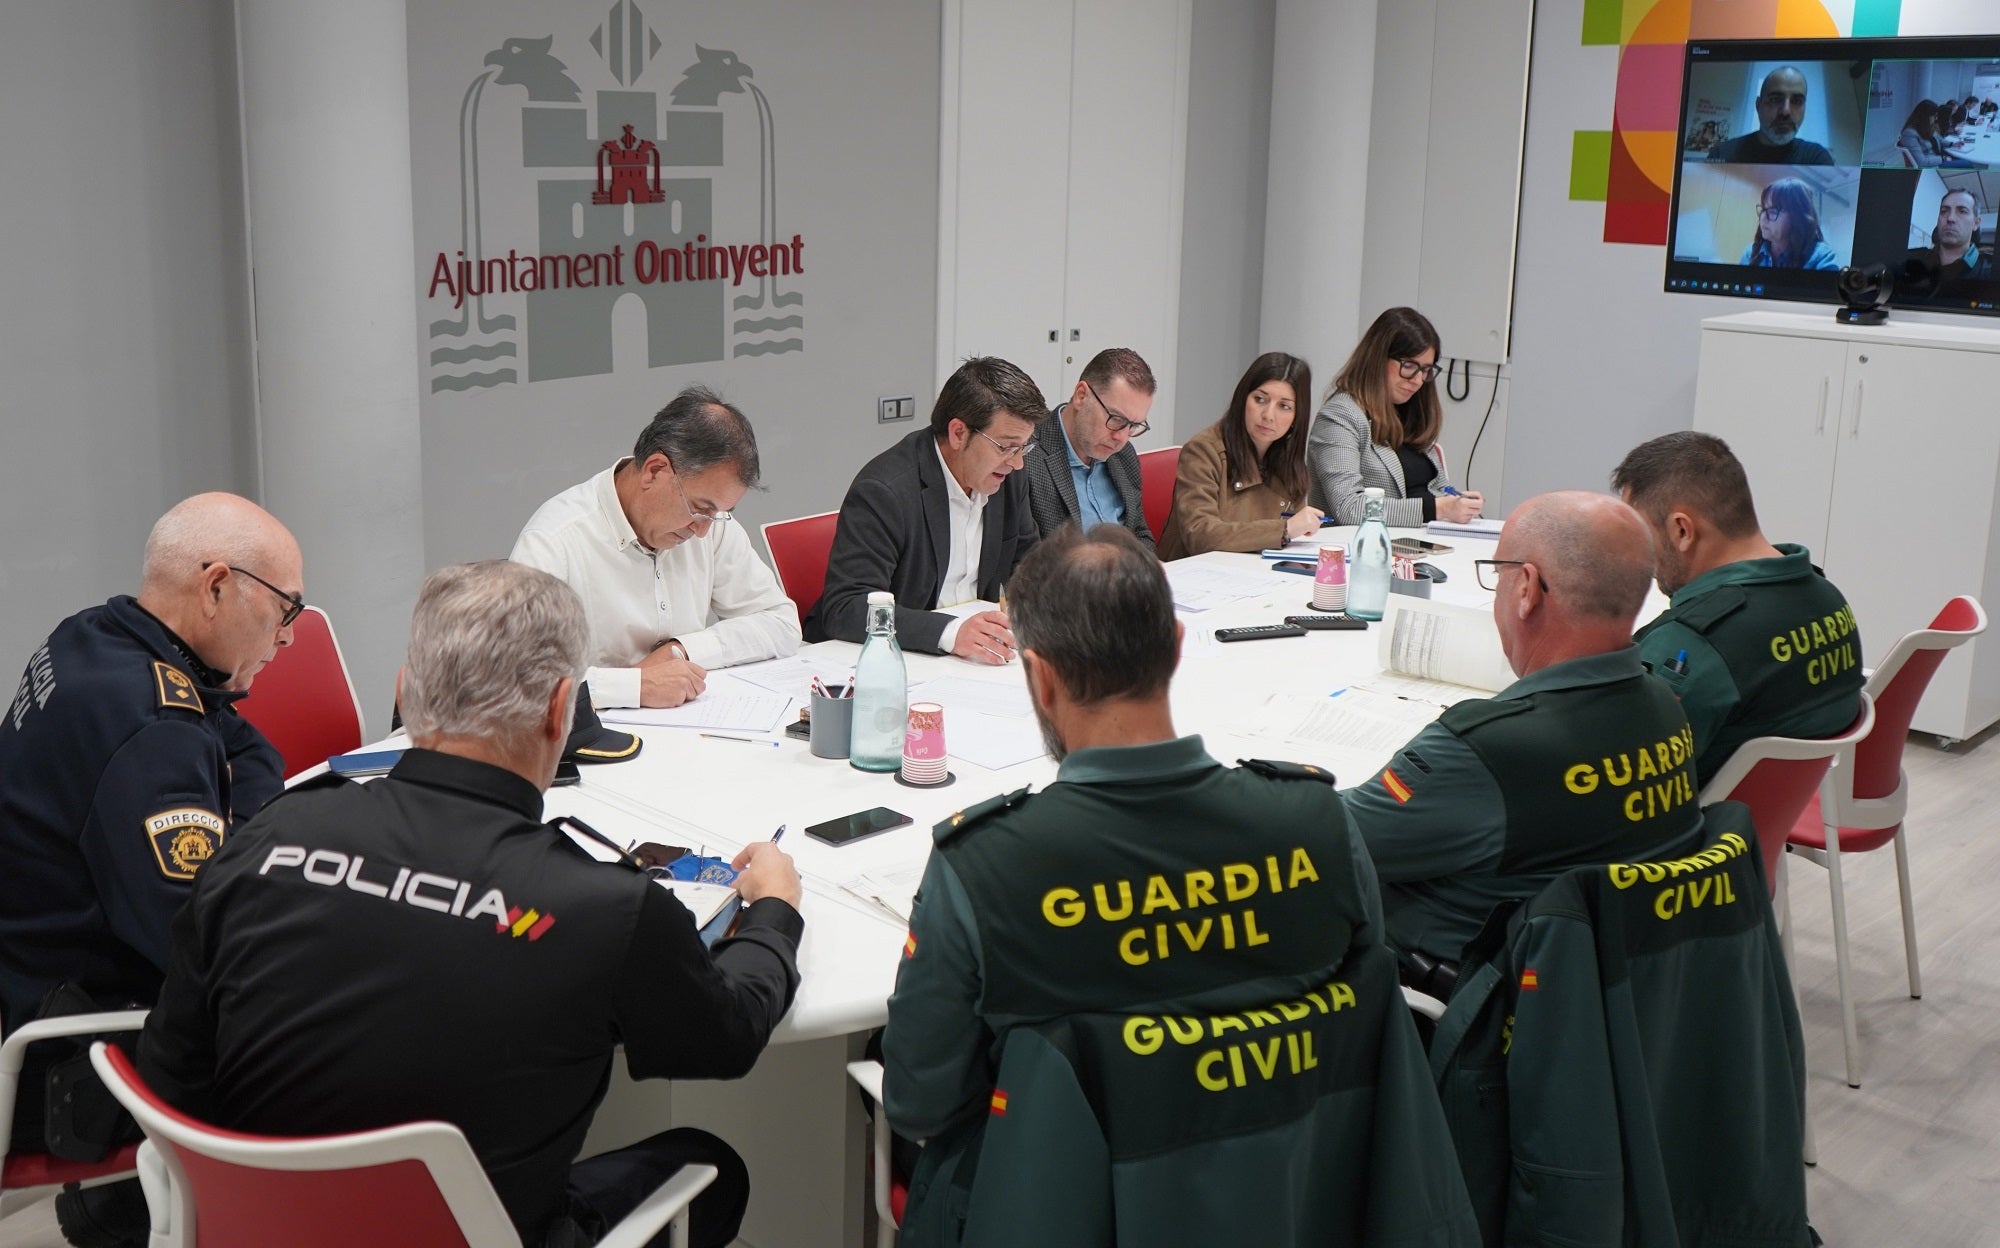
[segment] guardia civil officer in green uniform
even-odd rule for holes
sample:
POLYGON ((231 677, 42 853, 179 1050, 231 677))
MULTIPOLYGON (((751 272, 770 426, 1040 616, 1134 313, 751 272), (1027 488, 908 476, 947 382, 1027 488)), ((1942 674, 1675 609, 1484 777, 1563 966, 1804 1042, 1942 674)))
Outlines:
POLYGON ((1405 981, 1435 995, 1449 995, 1461 952, 1499 903, 1530 898, 1569 867, 1672 858, 1691 849, 1701 830, 1689 724, 1666 682, 1646 672, 1630 633, 1652 574, 1651 542, 1644 522, 1632 508, 1602 493, 1560 492, 1533 497, 1510 514, 1492 560, 1479 561, 1480 584, 1496 591, 1493 612, 1503 648, 1518 680, 1493 698, 1459 703, 1418 734, 1382 771, 1340 795, 1379 872, 1389 940, 1404 958, 1405 981))
MULTIPOLYGON (((1182 634, 1159 562, 1128 530, 1105 523, 1084 536, 1074 525, 1057 530, 1021 562, 1009 584, 1010 615, 1048 750, 1061 764, 1057 781, 1036 795, 1023 790, 971 807, 942 824, 917 901, 883 1040, 886 1112, 900 1134, 928 1140, 912 1183, 904 1243, 953 1242, 960 1231, 944 1206, 967 1185, 990 1114, 1029 1112, 996 1088, 997 1061, 1011 1029, 1078 1013, 1215 1015, 1283 1000, 1327 983, 1353 946, 1380 944, 1379 902, 1366 851, 1350 834, 1330 774, 1289 763, 1224 767, 1206 752, 1200 737, 1176 735, 1167 698, 1182 634)), ((1231 1196, 1220 1176, 1214 1192, 1158 1191, 1192 1222, 1219 1201, 1245 1242, 1281 1242, 1258 1231, 1274 1211, 1231 1196)), ((1185 1100, 1193 1056, 1175 1048, 1158 1062, 1163 1091, 1185 1100)), ((1215 1110, 1227 1113, 1227 1092, 1209 1091, 1215 1110)))
POLYGON ((1856 620, 1843 595, 1812 565, 1806 547, 1768 542, 1760 528, 1744 469, 1723 440, 1708 434, 1685 430, 1650 440, 1631 451, 1613 473, 1612 484, 1654 529, 1656 577, 1671 606, 1636 634, 1642 657, 1678 694, 1694 732, 1699 783, 1711 778, 1743 742, 1759 736, 1822 737, 1840 734, 1856 717, 1864 681, 1856 620))

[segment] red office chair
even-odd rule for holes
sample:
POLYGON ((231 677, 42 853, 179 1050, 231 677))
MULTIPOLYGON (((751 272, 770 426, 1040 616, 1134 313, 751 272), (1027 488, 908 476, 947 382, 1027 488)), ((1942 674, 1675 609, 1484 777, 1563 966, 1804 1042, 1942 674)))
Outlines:
MULTIPOLYGON (((147 1088, 124 1052, 101 1042, 92 1046, 92 1061, 105 1083, 146 1131, 139 1162, 153 1218, 151 1248, 352 1248, 520 1248, 519 1236, 461 1131, 446 1122, 422 1122, 339 1136, 299 1138, 257 1136, 212 1128, 180 1113, 147 1088)), ((675 1248, 687 1245, 689 1203, 717 1177, 714 1166, 683 1167, 598 1242, 600 1248, 639 1248, 671 1222, 675 1248)))
POLYGON ((330 623, 322 609, 308 605, 293 624, 293 642, 257 675, 250 693, 237 704, 239 711, 269 739, 283 757, 287 780, 333 756, 356 749, 366 738, 361 706, 330 623))
MULTIPOLYGON (((1743 742, 1702 790, 1699 803, 1705 807, 1719 801, 1738 801, 1750 807, 1767 878, 1774 897, 1782 901, 1784 894, 1779 887, 1779 864, 1787 838, 1799 816, 1813 798, 1830 766, 1838 759, 1848 756, 1869 733, 1875 719, 1872 701, 1864 691, 1861 710, 1849 727, 1837 736, 1821 739, 1762 737, 1743 742)), ((1789 940, 1790 923, 1783 924, 1789 940)))
POLYGON ((1946 652, 1984 632, 1988 621, 1979 602, 1962 595, 1949 601, 1928 627, 1900 638, 1865 685, 1876 706, 1876 729, 1855 749, 1851 763, 1837 764, 1824 779, 1818 793, 1790 829, 1786 849, 1828 869, 1849 1086, 1858 1087, 1858 1035, 1849 984, 1849 963, 1841 856, 1893 844, 1899 883, 1910 997, 1922 997, 1904 823, 1908 805, 1908 782, 1901 763, 1912 716, 1946 652))
POLYGON ((837 511, 764 524, 762 533, 776 573, 788 597, 793 601, 801 623, 821 596, 838 515, 837 511))
POLYGON ((29 1153, 13 1150, 11 1135, 20 1080, 28 1046, 37 1041, 110 1032, 137 1031, 143 1026, 147 1010, 133 1010, 61 1016, 27 1023, 7 1034, 0 1044, 0 1193, 125 1175, 134 1171, 137 1142, 116 1147, 99 1162, 76 1162, 47 1153, 29 1153))
POLYGON ((1162 535, 1172 504, 1178 461, 1181 449, 1179 445, 1142 452, 1138 457, 1141 472, 1142 502, 1146 523, 1156 539, 1162 535))

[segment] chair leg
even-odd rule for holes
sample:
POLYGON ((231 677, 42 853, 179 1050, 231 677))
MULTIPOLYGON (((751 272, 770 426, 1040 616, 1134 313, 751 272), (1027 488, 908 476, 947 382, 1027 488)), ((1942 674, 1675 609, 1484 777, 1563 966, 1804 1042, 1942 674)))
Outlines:
POLYGON ((1841 1001, 1847 1082, 1850 1087, 1859 1088, 1858 1034, 1850 985, 1848 942, 1841 861, 1838 845, 1838 829, 1830 826, 1827 830, 1827 865, 1829 873, 1838 988, 1841 1001))
POLYGON ((1913 906, 1912 886, 1910 877, 1904 828, 1899 827, 1894 840, 1895 859, 1898 875, 1910 993, 1912 999, 1921 999, 1922 994, 1913 906))
MULTIPOLYGON (((1790 852, 1780 854, 1777 871, 1777 915, 1780 928, 1781 950, 1788 977, 1792 983, 1795 1013, 1798 1009, 1793 928, 1789 895, 1789 866, 1790 852)), ((1803 1132, 1802 1145, 1802 1160, 1806 1166, 1817 1166, 1817 1154, 1810 1102, 1810 1089, 1803 1087, 1801 1107, 1803 1132)))

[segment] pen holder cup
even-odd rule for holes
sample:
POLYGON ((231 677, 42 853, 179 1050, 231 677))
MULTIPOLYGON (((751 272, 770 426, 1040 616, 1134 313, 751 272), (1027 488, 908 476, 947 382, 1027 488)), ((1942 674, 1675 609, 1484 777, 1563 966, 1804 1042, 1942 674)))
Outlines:
POLYGON ((854 699, 827 697, 814 690, 811 697, 809 724, 809 750, 814 756, 831 759, 848 759, 850 751, 854 699))
POLYGON ((1417 598, 1428 599, 1432 596, 1433 581, 1427 576, 1419 574, 1416 578, 1408 579, 1391 577, 1390 588, 1392 592, 1417 598))

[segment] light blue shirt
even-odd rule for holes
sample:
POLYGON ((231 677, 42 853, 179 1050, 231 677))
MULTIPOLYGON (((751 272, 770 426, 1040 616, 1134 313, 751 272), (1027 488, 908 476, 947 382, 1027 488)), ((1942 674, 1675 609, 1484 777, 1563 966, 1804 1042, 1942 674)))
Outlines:
POLYGON ((1124 508, 1123 501, 1104 460, 1086 466, 1070 444, 1066 426, 1061 423, 1067 403, 1057 408, 1053 416, 1062 432, 1078 505, 1080 526, 1086 533, 1099 523, 1124 524, 1124 508))

